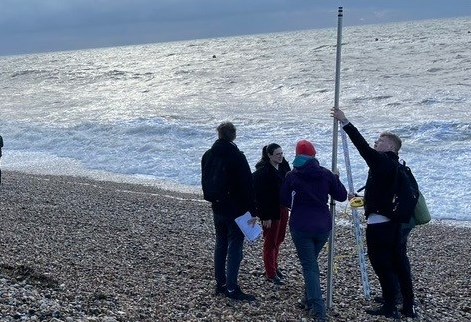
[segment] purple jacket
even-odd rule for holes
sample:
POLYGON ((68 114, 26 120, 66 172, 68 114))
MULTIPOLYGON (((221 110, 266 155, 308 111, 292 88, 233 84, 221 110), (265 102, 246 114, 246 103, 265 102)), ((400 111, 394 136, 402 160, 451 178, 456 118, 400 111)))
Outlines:
POLYGON ((334 200, 341 201, 347 200, 347 192, 344 186, 340 181, 338 176, 334 174, 329 170, 319 165, 319 162, 313 158, 301 166, 296 168, 288 173, 280 191, 282 205, 291 209, 290 224, 290 228, 296 231, 312 233, 322 233, 329 232, 332 228, 332 219, 328 204, 328 197, 330 194, 334 200))

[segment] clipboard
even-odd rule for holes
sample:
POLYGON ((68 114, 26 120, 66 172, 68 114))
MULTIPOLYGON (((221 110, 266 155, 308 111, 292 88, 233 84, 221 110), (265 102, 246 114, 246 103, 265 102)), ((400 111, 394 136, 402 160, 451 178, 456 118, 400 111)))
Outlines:
POLYGON ((236 224, 237 224, 247 240, 250 242, 253 242, 257 240, 262 234, 262 228, 259 223, 255 223, 254 227, 253 225, 249 223, 252 219, 253 218, 249 212, 246 212, 245 214, 235 219, 236 224))

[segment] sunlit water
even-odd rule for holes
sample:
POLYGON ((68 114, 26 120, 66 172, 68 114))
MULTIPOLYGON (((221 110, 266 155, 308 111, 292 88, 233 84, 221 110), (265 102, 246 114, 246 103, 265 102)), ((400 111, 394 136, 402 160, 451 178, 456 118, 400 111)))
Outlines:
MULTIPOLYGON (((262 146, 271 142, 282 144, 288 160, 292 162, 296 140, 305 138, 315 142, 321 164, 331 168, 333 120, 329 114, 334 98, 336 30, 332 29, 203 40, 44 54, 0 57, 0 92, 1 106, 0 133, 4 139, 3 169, 36 173, 78 175, 101 179, 160 185, 168 188, 200 191, 200 157, 216 138, 215 128, 223 119, 234 122, 238 130, 237 144, 245 153, 253 169, 261 153, 262 146)), ((343 28, 340 104, 350 119, 371 142, 384 130, 396 132, 404 141, 401 156, 414 171, 434 218, 471 222, 471 117, 471 18, 343 28)), ((349 142, 354 183, 357 189, 364 185, 367 171, 365 164, 349 142)), ((346 182, 342 149, 339 145, 338 161, 342 179, 346 182)))

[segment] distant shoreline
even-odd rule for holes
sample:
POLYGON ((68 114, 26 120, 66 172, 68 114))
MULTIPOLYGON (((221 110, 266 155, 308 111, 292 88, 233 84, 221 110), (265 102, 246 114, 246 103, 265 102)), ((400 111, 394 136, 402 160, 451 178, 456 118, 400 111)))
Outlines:
POLYGON ((153 179, 144 177, 138 178, 131 175, 113 173, 105 171, 96 170, 74 169, 77 173, 72 174, 54 170, 49 172, 43 171, 16 169, 10 169, 4 166, 2 169, 2 173, 15 173, 38 176, 51 177, 67 177, 100 182, 106 182, 119 183, 144 186, 155 187, 159 189, 177 192, 196 194, 201 194, 199 188, 194 186, 181 184, 169 181, 153 179))
MULTIPOLYGON (((98 172, 94 174, 87 175, 85 171, 77 175, 63 174, 46 174, 33 172, 13 170, 1 170, 4 176, 8 175, 8 173, 24 175, 31 175, 40 178, 57 177, 70 178, 71 181, 79 180, 91 184, 94 182, 108 182, 111 184, 118 184, 138 186, 165 191, 170 193, 194 195, 194 199, 202 199, 199 201, 206 203, 202 197, 202 193, 197 187, 149 179, 136 179, 129 176, 117 174, 103 173, 98 172)), ((431 223, 459 227, 471 228, 471 220, 439 219, 432 219, 431 223)), ((336 211, 342 211, 345 207, 343 202, 342 207, 336 211)))

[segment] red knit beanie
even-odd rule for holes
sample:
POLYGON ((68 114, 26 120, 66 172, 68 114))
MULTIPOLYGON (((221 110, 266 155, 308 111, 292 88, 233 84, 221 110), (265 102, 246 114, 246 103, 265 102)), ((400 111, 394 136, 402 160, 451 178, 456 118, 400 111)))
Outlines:
POLYGON ((301 140, 297 143, 296 148, 296 156, 301 155, 307 156, 310 157, 315 157, 316 153, 316 150, 313 144, 310 142, 306 140, 301 140))

